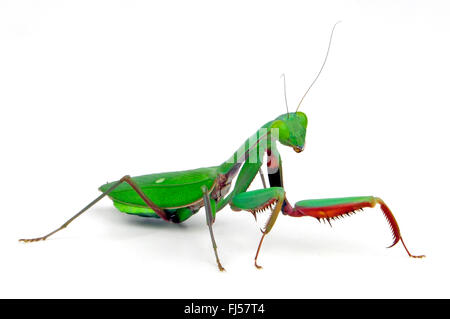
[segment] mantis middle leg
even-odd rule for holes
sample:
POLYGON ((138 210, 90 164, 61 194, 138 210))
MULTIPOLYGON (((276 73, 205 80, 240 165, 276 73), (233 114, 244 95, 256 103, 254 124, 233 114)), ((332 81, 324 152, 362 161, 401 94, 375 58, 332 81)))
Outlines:
POLYGON ((207 187, 203 186, 202 188, 204 205, 205 208, 206 218, 207 225, 210 233, 211 240, 215 255, 217 264, 220 271, 224 271, 225 270, 221 264, 217 251, 217 245, 214 236, 212 228, 212 226, 216 210, 216 202, 210 198, 207 187))

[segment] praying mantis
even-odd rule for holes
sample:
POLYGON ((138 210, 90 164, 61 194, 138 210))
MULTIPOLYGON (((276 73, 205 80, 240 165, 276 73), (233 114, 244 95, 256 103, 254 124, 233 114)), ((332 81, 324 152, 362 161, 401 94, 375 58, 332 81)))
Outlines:
MULTIPOLYGON (((270 214, 261 230, 262 234, 254 260, 255 268, 261 268, 257 261, 264 238, 272 229, 280 213, 293 217, 313 217, 319 220, 328 221, 348 215, 359 210, 379 205, 391 228, 394 241, 390 248, 400 241, 410 257, 421 258, 425 255, 412 255, 406 247, 395 218, 391 211, 380 197, 366 196, 305 200, 297 202, 292 206, 288 200, 283 184, 282 161, 277 147, 278 143, 300 153, 304 150, 308 120, 306 114, 299 110, 301 103, 322 72, 328 56, 336 23, 332 29, 325 58, 319 72, 300 101, 295 112, 287 112, 264 124, 257 132, 247 139, 239 149, 228 159, 220 165, 183 171, 150 174, 136 177, 125 176, 117 181, 100 186, 101 194, 89 204, 58 228, 44 236, 30 239, 19 239, 23 242, 32 242, 44 240, 66 227, 74 220, 107 195, 112 201, 115 207, 121 212, 146 217, 159 218, 170 223, 182 223, 204 208, 206 215, 206 220, 217 265, 220 271, 225 270, 220 260, 213 230, 216 214, 228 205, 235 211, 248 211, 256 218, 260 212, 269 210, 270 214), (265 188, 249 191, 249 187, 259 173, 265 188), (268 187, 261 168, 266 157, 268 187), (236 177, 233 189, 230 188, 236 177)), ((284 91, 286 100, 286 86, 284 80, 284 91)))

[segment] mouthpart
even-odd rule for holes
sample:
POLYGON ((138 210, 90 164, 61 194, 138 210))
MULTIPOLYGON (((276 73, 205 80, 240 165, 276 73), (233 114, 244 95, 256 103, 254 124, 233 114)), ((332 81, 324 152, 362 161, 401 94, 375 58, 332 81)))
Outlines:
POLYGON ((303 147, 295 146, 293 148, 296 153, 298 153, 302 152, 304 148, 303 147))

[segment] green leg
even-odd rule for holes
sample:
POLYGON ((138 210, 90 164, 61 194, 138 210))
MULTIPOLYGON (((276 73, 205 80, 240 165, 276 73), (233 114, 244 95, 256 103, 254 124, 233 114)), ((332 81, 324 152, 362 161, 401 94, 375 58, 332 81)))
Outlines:
POLYGON ((242 210, 246 210, 250 212, 254 215, 258 212, 270 208, 275 204, 271 214, 262 232, 263 233, 260 241, 258 247, 255 258, 255 265, 258 269, 263 268, 257 264, 257 260, 264 237, 270 232, 281 210, 285 197, 285 192, 283 188, 279 187, 271 187, 263 189, 241 193, 235 196, 232 200, 231 204, 233 209, 242 210))
POLYGON ((422 258, 426 256, 422 255, 412 255, 407 248, 402 237, 398 224, 392 212, 381 198, 370 196, 360 196, 356 197, 331 198, 323 199, 317 199, 298 201, 293 208, 287 201, 283 211, 284 214, 294 217, 298 217, 309 216, 318 219, 319 221, 323 219, 328 221, 331 225, 330 220, 336 219, 363 209, 366 208, 373 208, 378 204, 380 207, 390 226, 393 235, 394 241, 390 247, 392 247, 401 241, 408 255, 414 258, 422 258))
POLYGON ((225 270, 221 264, 218 255, 217 251, 217 247, 212 228, 212 226, 214 219, 216 208, 216 204, 214 200, 210 199, 210 198, 207 187, 203 185, 202 189, 203 193, 203 197, 206 215, 206 219, 207 225, 209 229, 211 239, 216 259, 217 264, 220 271, 225 271, 225 270))

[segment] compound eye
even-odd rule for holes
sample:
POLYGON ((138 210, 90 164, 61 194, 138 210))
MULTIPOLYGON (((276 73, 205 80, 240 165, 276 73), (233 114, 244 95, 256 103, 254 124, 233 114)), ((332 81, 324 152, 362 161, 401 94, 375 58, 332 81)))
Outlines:
POLYGON ((306 128, 308 124, 308 120, 306 114, 302 112, 296 112, 297 116, 299 116, 300 120, 301 123, 304 128, 306 128))

